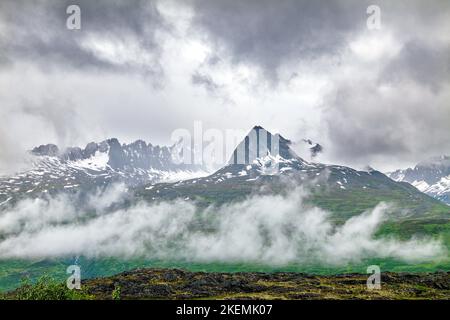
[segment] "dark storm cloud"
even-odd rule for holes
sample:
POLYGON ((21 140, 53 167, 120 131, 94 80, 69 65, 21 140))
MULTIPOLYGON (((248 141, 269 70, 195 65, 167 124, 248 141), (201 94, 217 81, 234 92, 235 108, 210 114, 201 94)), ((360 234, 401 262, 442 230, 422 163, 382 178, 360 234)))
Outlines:
POLYGON ((344 80, 336 87, 336 91, 326 97, 325 102, 327 106, 324 110, 323 121, 331 142, 330 147, 333 157, 350 164, 388 164, 410 162, 414 163, 432 156, 450 153, 450 136, 447 131, 450 121, 449 84, 445 85, 439 93, 434 93, 427 85, 407 84, 398 84, 387 87, 388 93, 380 94, 380 89, 375 82, 344 80))
MULTIPOLYGON (((343 0, 321 1, 297 0, 247 0, 243 1, 223 0, 192 0, 194 10, 193 29, 203 34, 209 42, 213 43, 218 51, 224 49, 234 63, 247 63, 261 67, 267 76, 276 76, 277 69, 284 64, 299 60, 306 61, 324 56, 329 57, 340 54, 340 50, 344 48, 354 34, 365 30, 368 16, 366 12, 369 5, 378 5, 381 9, 382 25, 408 37, 414 34, 417 29, 427 29, 432 32, 436 20, 448 18, 447 14, 450 9, 450 2, 437 0, 426 2, 417 0, 405 1, 387 1, 343 0)), ((420 59, 421 54, 434 54, 420 43, 411 42, 410 48, 405 48, 404 55, 410 54, 409 60, 420 59)))
POLYGON ((401 46, 400 51, 392 57, 382 57, 364 69, 357 70, 354 77, 336 79, 334 85, 335 91, 326 97, 324 103, 326 107, 324 118, 332 145, 335 158, 351 162, 404 163, 409 161, 414 163, 432 156, 450 154, 450 136, 447 131, 450 120, 450 39, 442 37, 448 28, 448 17, 450 13, 450 2, 432 1, 427 3, 413 2, 397 2, 393 5, 384 4, 382 11, 389 17, 387 31, 391 31, 401 46))
MULTIPOLYGON (((0 90, 0 116, 8 121, 0 129, 0 163, 5 157, 6 144, 12 152, 17 148, 17 135, 29 139, 28 147, 41 143, 58 142, 49 139, 60 137, 70 143, 83 133, 91 140, 96 128, 102 126, 109 135, 162 140, 174 127, 191 127, 193 119, 200 119, 217 128, 266 121, 265 126, 302 134, 290 136, 293 140, 302 138, 306 127, 316 126, 317 134, 307 135, 325 146, 318 159, 331 155, 333 162, 352 164, 371 163, 374 158, 386 163, 412 161, 428 154, 450 153, 448 126, 450 122, 449 29, 450 1, 429 1, 409 0, 387 1, 344 0, 326 1, 296 0, 218 0, 162 1, 46 1, 0 0, 0 79, 3 85, 13 84, 6 90, 0 90), (74 31, 66 29, 66 6, 77 3, 81 8, 82 30, 74 31), (382 30, 367 31, 367 5, 380 5, 382 30), (140 75, 149 75, 159 83, 163 71, 169 87, 156 93, 140 75), (392 38, 380 56, 370 57, 374 52, 366 40, 377 43, 377 39, 392 38), (53 128, 53 133, 36 141, 35 128, 53 128), (200 39, 207 55, 204 59, 195 46, 200 39), (193 86, 203 86, 210 95, 198 95, 193 86), (115 53, 105 57, 96 46, 115 53), (222 110, 227 110, 229 121, 225 124, 222 110), (326 90, 318 92, 322 82, 326 82, 326 90), (356 41, 361 51, 355 53, 353 45, 356 41), (28 131, 21 123, 28 120, 28 131)), ((11 152, 11 162, 15 162, 16 154, 11 152)))
POLYGON ((342 83, 335 94, 327 98, 328 108, 326 108, 324 118, 331 138, 333 142, 333 148, 335 152, 339 154, 342 159, 349 160, 356 156, 368 156, 381 153, 397 154, 408 151, 403 142, 405 139, 403 130, 410 127, 409 118, 404 116, 404 121, 400 121, 396 114, 399 110, 394 106, 389 106, 390 113, 386 109, 384 101, 374 100, 376 87, 371 83, 361 84, 357 87, 351 83, 346 86, 342 83), (354 155, 356 151, 359 155, 354 155))
POLYGON ((261 68, 266 77, 277 80, 277 69, 283 64, 299 60, 309 60, 324 55, 330 56, 336 53, 345 41, 349 33, 355 29, 365 26, 365 11, 367 7, 363 1, 320 1, 298 0, 283 0, 279 1, 263 0, 231 1, 227 0, 219 1, 194 0, 195 15, 194 20, 194 29, 200 32, 204 32, 208 40, 216 45, 216 49, 224 48, 225 54, 229 54, 233 63, 241 63, 254 65, 261 68))
MULTIPOLYGON (((164 73, 160 62, 162 44, 158 34, 171 32, 171 25, 163 18, 156 5, 156 1, 146 1, 134 0, 127 1, 51 0, 29 1, 23 0, 1 0, 0 5, 0 81, 3 81, 0 93, 0 116, 3 121, 0 130, 0 174, 4 171, 16 170, 24 151, 38 144, 53 142, 68 144, 81 139, 92 139, 94 133, 101 124, 93 125, 96 110, 104 104, 100 97, 95 101, 95 94, 89 94, 91 87, 94 92, 101 88, 92 81, 100 74, 106 77, 114 76, 139 75, 147 83, 158 86, 164 73), (65 24, 69 15, 66 11, 68 6, 77 4, 81 10, 81 30, 69 30, 65 24), (81 106, 79 99, 88 96, 92 97, 81 106), (73 87, 74 78, 83 79, 73 87), (83 81, 92 85, 80 85, 83 81)), ((126 131, 127 128, 115 126, 113 133, 126 131)), ((117 110, 117 105, 110 104, 112 110, 108 114, 117 110)), ((113 83, 111 91, 118 90, 113 83)))
MULTIPOLYGON (((327 133, 331 147, 327 149, 335 161, 342 161, 353 164, 364 162, 369 163, 378 158, 403 160, 407 161, 436 153, 450 153, 448 126, 450 122, 450 102, 448 98, 450 71, 450 42, 444 35, 448 33, 448 19, 450 11, 450 1, 302 1, 290 0, 276 1, 224 1, 193 0, 195 8, 194 28, 215 46, 216 52, 236 64, 254 65, 261 70, 264 78, 274 83, 285 81, 279 78, 279 69, 292 70, 292 76, 297 75, 296 63, 319 66, 318 72, 338 73, 350 67, 354 74, 348 77, 330 76, 332 91, 325 95, 320 107, 323 113, 322 131, 327 133), (378 34, 381 38, 391 32, 395 44, 401 48, 397 54, 383 56, 374 60, 372 64, 351 56, 350 44, 360 37, 364 47, 364 37, 378 34), (382 29, 371 34, 366 27, 367 7, 373 3, 381 8, 382 29), (390 93, 382 93, 387 86, 390 93), (323 65, 320 61, 328 61, 328 65, 323 65)), ((367 54, 371 54, 373 49, 368 49, 367 54)))
MULTIPOLYGON (((128 63, 117 63, 98 56, 82 43, 90 37, 95 36, 97 40, 124 41, 135 39, 140 47, 156 56, 159 54, 159 44, 155 36, 157 30, 167 30, 169 27, 158 11, 153 1, 142 1, 138 0, 128 1, 90 1, 86 0, 70 1, 66 0, 28 1, 7 0, 0 2, 0 17, 6 29, 0 34, 0 41, 5 61, 11 60, 38 63, 45 68, 55 67, 60 68, 93 68, 126 71, 138 66, 128 63), (81 30, 70 30, 66 28, 66 21, 69 16, 66 12, 66 8, 74 3, 81 8, 81 30)), ((152 63, 143 66, 140 71, 144 73, 159 73, 161 68, 156 58, 152 63)))
POLYGON ((208 92, 213 93, 220 88, 220 86, 214 82, 214 81, 211 76, 202 73, 198 71, 196 71, 192 76, 191 80, 194 85, 196 85, 203 86, 208 92))
POLYGON ((427 46, 417 41, 410 41, 402 49, 399 55, 392 61, 388 64, 381 76, 381 82, 396 82, 408 80, 416 82, 429 87, 435 91, 439 89, 443 83, 448 83, 450 80, 450 44, 440 47, 436 45, 431 46, 427 46))

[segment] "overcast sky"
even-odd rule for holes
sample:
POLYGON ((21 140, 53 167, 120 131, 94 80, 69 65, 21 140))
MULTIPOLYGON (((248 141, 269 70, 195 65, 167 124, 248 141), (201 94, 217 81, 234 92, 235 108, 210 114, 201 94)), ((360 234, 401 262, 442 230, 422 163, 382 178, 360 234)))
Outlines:
POLYGON ((194 120, 202 121, 204 129, 249 129, 256 124, 291 139, 297 149, 303 148, 302 139, 308 138, 324 146, 324 152, 318 157, 319 161, 362 167, 368 164, 383 171, 409 166, 431 156, 450 154, 450 1, 360 1, 243 0, 155 1, 33 1, 1 0, 0 6, 0 172, 14 169, 25 151, 39 144, 54 143, 63 146, 75 146, 116 136, 122 143, 142 139, 155 144, 170 144, 171 133, 178 128, 193 129, 194 120), (68 30, 66 7, 76 3, 81 9, 81 30, 68 30), (372 3, 381 8, 381 30, 368 30, 366 9, 372 3))

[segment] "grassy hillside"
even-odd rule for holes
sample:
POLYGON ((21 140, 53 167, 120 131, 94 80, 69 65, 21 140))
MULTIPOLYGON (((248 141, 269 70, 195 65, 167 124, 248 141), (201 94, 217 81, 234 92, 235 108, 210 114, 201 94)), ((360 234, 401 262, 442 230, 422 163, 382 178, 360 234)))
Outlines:
MULTIPOLYGON (((386 236, 393 235, 402 239, 408 239, 414 236, 428 236, 441 239, 450 249, 450 207, 418 191, 408 184, 395 182, 378 172, 367 173, 341 167, 334 167, 326 174, 326 180, 318 180, 309 185, 310 195, 307 200, 310 205, 314 205, 330 211, 334 222, 339 225, 349 218, 374 207, 382 201, 391 203, 404 213, 385 223, 378 232, 377 236, 386 236), (336 181, 346 181, 344 189, 336 181)), ((78 261, 81 266, 83 279, 111 275, 138 267, 180 268, 192 271, 225 272, 267 272, 286 271, 319 274, 333 274, 354 272, 365 273, 368 265, 375 264, 379 265, 383 271, 408 272, 432 272, 441 270, 450 271, 450 262, 448 258, 438 262, 423 264, 409 264, 391 259, 366 260, 354 265, 336 267, 317 265, 294 265, 274 266, 234 263, 197 263, 190 261, 160 261, 141 259, 126 260, 115 258, 88 259, 82 258, 78 261)), ((252 194, 277 193, 287 192, 286 182, 278 176, 261 176, 255 180, 250 180, 246 177, 225 180, 220 183, 208 183, 207 178, 191 180, 183 184, 159 184, 150 189, 143 187, 136 190, 136 201, 141 200, 152 202, 181 198, 188 198, 195 201, 201 207, 239 201, 252 194)), ((75 261, 70 257, 60 259, 33 261, 16 261, 6 260, 0 261, 0 290, 12 289, 18 286, 23 278, 36 279, 46 273, 60 280, 67 279, 65 269, 75 261)))
MULTIPOLYGON (((270 266, 261 264, 239 263, 195 263, 187 261, 163 261, 139 259, 129 260, 123 260, 115 258, 101 259, 82 259, 77 263, 81 266, 82 279, 110 276, 129 270, 137 268, 179 268, 191 271, 204 272, 227 272, 231 273, 242 272, 293 272, 323 275, 329 275, 347 273, 356 273, 365 274, 369 265, 379 265, 382 272, 427 272, 450 271, 450 259, 433 263, 409 264, 391 259, 375 259, 365 260, 355 264, 336 267, 320 265, 297 265, 293 264, 280 266, 270 266)), ((10 290, 18 287, 23 279, 29 279, 34 282, 43 275, 48 275, 63 282, 68 276, 65 272, 67 267, 74 261, 62 260, 23 261, 0 261, 0 291, 10 290)))

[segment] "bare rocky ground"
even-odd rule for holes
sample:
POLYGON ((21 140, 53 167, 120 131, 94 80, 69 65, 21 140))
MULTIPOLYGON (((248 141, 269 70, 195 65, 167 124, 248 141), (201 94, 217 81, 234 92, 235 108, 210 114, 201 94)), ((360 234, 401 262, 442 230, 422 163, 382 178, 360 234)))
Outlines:
POLYGON ((214 273, 192 272, 175 269, 137 269, 109 277, 87 280, 83 282, 84 289, 95 299, 110 299, 114 296, 120 295, 120 299, 309 299, 450 299, 450 272, 426 273, 419 274, 397 273, 383 273, 381 277, 381 290, 368 290, 366 285, 368 274, 349 274, 320 276, 297 273, 214 273))

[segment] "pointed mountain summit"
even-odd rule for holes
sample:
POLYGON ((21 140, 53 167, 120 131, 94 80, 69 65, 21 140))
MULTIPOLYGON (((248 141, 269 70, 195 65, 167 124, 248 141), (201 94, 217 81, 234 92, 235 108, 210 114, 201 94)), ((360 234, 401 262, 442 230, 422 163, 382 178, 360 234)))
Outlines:
POLYGON ((265 158, 267 155, 276 158, 282 158, 286 160, 290 160, 295 159, 303 161, 300 157, 299 158, 290 147, 291 141, 283 137, 279 134, 273 134, 260 126, 254 126, 235 149, 228 164, 240 165, 251 164, 256 160, 265 158))
POLYGON ((314 164, 309 163, 297 155, 290 147, 291 141, 278 134, 273 134, 260 126, 255 126, 250 131, 237 146, 226 166, 216 172, 219 177, 223 172, 237 174, 238 173, 242 175, 245 171, 249 176, 266 175, 274 175, 289 171, 298 171, 305 168, 314 166, 314 164))
POLYGON ((144 199, 151 202, 179 199, 186 201, 193 201, 200 206, 218 205, 243 200, 252 195, 268 193, 283 193, 286 189, 290 190, 295 186, 303 186, 310 194, 308 201, 322 208, 335 213, 334 220, 342 222, 353 215, 360 214, 366 210, 374 207, 382 201, 390 202, 408 207, 408 219, 421 218, 428 215, 434 217, 442 215, 446 219, 450 214, 450 210, 445 204, 422 193, 408 183, 396 182, 375 169, 359 170, 339 165, 330 165, 317 162, 307 161, 298 156, 290 147, 290 141, 279 134, 272 134, 260 126, 254 126, 236 147, 227 164, 212 174, 202 177, 170 183, 158 183, 137 188, 136 195, 139 199, 144 199))

